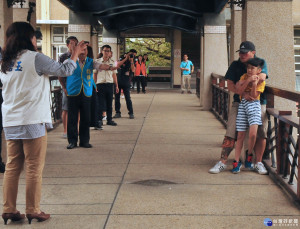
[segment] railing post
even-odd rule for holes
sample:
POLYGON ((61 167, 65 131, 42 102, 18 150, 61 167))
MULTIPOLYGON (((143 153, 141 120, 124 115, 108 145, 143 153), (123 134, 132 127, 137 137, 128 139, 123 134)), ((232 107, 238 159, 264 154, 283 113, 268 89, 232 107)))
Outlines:
POLYGON ((279 175, 283 173, 282 164, 282 144, 283 140, 282 140, 284 136, 284 122, 283 122, 279 120, 278 125, 278 132, 276 144, 276 150, 277 168, 277 174, 279 175))
MULTIPOLYGON (((284 174, 284 171, 285 167, 284 167, 286 159, 286 154, 287 143, 285 143, 285 137, 287 133, 285 130, 286 127, 285 122, 284 122, 279 119, 278 128, 278 132, 276 146, 276 150, 277 168, 277 174, 284 174)), ((290 115, 293 113, 290 111, 279 111, 279 116, 286 115, 290 115)))
MULTIPOLYGON (((270 135, 267 137, 266 144, 266 149, 265 147, 263 158, 265 159, 269 159, 270 155, 269 149, 273 146, 272 145, 270 141, 271 131, 272 127, 271 129, 271 120, 269 116, 268 117, 268 134, 270 131, 270 135)), ((267 96, 267 103, 266 108, 274 108, 274 95, 270 93, 268 93, 267 96)), ((273 162, 272 165, 273 166, 274 166, 273 162)))
POLYGON ((212 107, 216 112, 217 106, 217 94, 216 96, 217 91, 215 87, 217 84, 217 78, 213 76, 213 74, 211 75, 212 83, 212 107))

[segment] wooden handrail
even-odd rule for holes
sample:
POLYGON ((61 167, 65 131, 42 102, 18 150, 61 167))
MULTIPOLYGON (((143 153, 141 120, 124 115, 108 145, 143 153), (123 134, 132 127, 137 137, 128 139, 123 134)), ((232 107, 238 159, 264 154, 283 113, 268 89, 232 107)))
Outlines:
POLYGON ((283 89, 267 85, 265 89, 265 91, 269 94, 270 94, 286 99, 291 100, 295 102, 300 102, 300 93, 295 91, 290 91, 286 89, 283 89))

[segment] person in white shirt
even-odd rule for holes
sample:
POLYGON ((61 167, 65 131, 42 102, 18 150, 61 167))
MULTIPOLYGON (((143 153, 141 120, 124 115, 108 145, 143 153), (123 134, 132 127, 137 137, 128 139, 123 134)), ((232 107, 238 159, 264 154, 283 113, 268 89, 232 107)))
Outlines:
POLYGON ((97 114, 98 119, 97 128, 101 129, 103 124, 102 120, 103 118, 103 112, 106 111, 107 115, 107 125, 115 126, 118 124, 112 120, 112 107, 114 88, 115 84, 115 90, 117 94, 119 91, 116 72, 114 68, 115 61, 110 58, 111 47, 108 45, 104 45, 101 49, 103 56, 99 59, 95 60, 96 63, 109 65, 111 69, 103 71, 97 71, 94 75, 94 80, 96 84, 97 88, 98 102, 99 102, 98 111, 98 116, 97 114))
POLYGON ((42 174, 45 162, 47 143, 47 134, 46 127, 52 127, 52 122, 50 104, 50 84, 48 75, 58 75, 66 77, 73 74, 76 67, 76 61, 79 54, 81 54, 86 46, 82 40, 77 46, 73 43, 73 51, 71 57, 63 63, 59 63, 46 56, 41 53, 36 52, 37 48, 36 39, 33 27, 28 22, 15 22, 9 26, 6 32, 6 41, 3 49, 0 74, 0 78, 3 85, 2 92, 4 102, 2 105, 3 125, 6 141, 7 139, 7 162, 3 182, 3 212, 2 217, 6 225, 8 220, 17 221, 23 220, 26 217, 17 210, 16 205, 19 178, 25 161, 26 173, 26 216, 30 224, 32 219, 36 219, 40 222, 49 219, 50 215, 45 213, 40 210, 40 205, 42 178, 42 174))

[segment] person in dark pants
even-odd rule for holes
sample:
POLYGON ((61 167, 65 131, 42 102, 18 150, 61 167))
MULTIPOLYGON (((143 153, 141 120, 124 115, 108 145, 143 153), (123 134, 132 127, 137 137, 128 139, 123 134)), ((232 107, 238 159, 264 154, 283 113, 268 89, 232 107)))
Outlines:
MULTIPOLYGON (((134 76, 134 71, 130 71, 129 75, 130 77, 130 81, 132 84, 131 89, 134 90, 136 81, 136 78, 134 76)), ((131 49, 129 52, 133 55, 133 61, 134 63, 137 61, 136 54, 137 56, 137 51, 135 49, 131 49)))
MULTIPOLYGON (((63 138, 67 138, 67 126, 68 108, 68 100, 67 95, 66 84, 67 78, 65 77, 58 77, 60 83, 62 87, 62 121, 64 129, 63 136, 63 138)), ((63 63, 65 60, 70 58, 72 53, 72 48, 71 41, 72 41, 76 44, 78 43, 78 39, 74 36, 71 36, 67 38, 66 42, 67 48, 68 46, 68 51, 60 56, 59 58, 59 62, 63 63)))
POLYGON ((130 95, 130 72, 135 72, 134 60, 134 56, 132 52, 130 52, 123 58, 125 58, 125 62, 121 65, 120 70, 118 76, 119 93, 116 94, 115 99, 115 109, 116 113, 114 117, 115 118, 121 118, 121 110, 120 112, 121 106, 120 99, 121 89, 123 89, 123 91, 125 98, 129 116, 130 119, 134 119, 134 116, 132 103, 130 95))
POLYGON ((90 137, 90 111, 91 99, 93 87, 92 79, 93 69, 93 59, 87 57, 87 48, 84 54, 81 54, 77 63, 77 67, 72 76, 67 77, 67 86, 66 86, 68 98, 68 118, 67 131, 69 146, 68 144, 67 149, 72 149, 77 146, 78 136, 78 131, 77 127, 78 119, 78 112, 80 112, 80 119, 79 132, 80 146, 86 148, 90 148, 93 146, 89 143, 90 137))
POLYGON ((94 81, 96 82, 98 99, 99 104, 98 113, 98 124, 97 129, 101 129, 103 124, 102 120, 103 118, 103 112, 106 111, 107 113, 107 125, 116 126, 118 125, 112 119, 112 105, 114 89, 114 83, 116 88, 116 93, 119 93, 119 91, 116 73, 117 73, 116 68, 118 67, 114 67, 114 61, 110 58, 111 52, 111 47, 108 45, 104 45, 101 49, 103 56, 102 58, 95 60, 96 63, 101 64, 105 64, 110 66, 109 70, 103 71, 97 71, 94 77, 94 81))
POLYGON ((146 66, 144 61, 142 55, 139 55, 138 57, 138 61, 136 61, 135 66, 135 76, 137 84, 137 93, 140 93, 140 84, 142 87, 142 92, 145 93, 146 93, 145 88, 145 84, 146 70, 146 66))

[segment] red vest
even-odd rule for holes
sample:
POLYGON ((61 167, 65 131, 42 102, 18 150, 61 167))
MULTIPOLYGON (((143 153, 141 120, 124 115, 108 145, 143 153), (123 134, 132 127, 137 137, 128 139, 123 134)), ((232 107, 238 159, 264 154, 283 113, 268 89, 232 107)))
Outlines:
POLYGON ((136 69, 135 70, 135 76, 138 76, 142 74, 144 76, 146 76, 146 67, 144 62, 143 61, 140 65, 138 61, 137 61, 135 65, 136 69))

